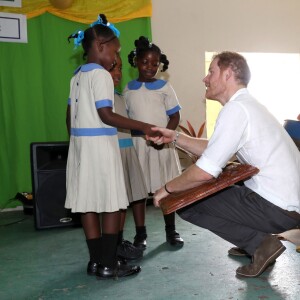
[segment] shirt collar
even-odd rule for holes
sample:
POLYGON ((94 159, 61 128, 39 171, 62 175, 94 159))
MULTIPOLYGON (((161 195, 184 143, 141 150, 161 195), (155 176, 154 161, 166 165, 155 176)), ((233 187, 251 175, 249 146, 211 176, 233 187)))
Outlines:
POLYGON ((80 66, 75 70, 74 74, 76 74, 80 71, 85 72, 91 71, 95 69, 104 69, 101 65, 94 63, 87 63, 89 64, 85 64, 80 66))
POLYGON ((132 80, 132 81, 128 83, 128 89, 131 90, 137 90, 141 88, 143 84, 144 84, 147 89, 150 90, 156 90, 162 88, 167 82, 164 80, 158 79, 152 82, 141 82, 136 80, 132 80))
POLYGON ((249 94, 248 90, 246 89, 248 88, 242 88, 240 89, 230 98, 228 102, 233 101, 240 95, 245 94, 249 94))

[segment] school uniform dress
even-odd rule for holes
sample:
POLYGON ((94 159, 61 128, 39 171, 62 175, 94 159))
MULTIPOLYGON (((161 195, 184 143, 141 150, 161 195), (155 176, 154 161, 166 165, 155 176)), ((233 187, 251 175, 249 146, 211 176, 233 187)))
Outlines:
MULTIPOLYGON (((132 138, 130 130, 126 129, 118 129, 118 138, 122 161, 127 194, 130 203, 138 200, 145 199, 148 195, 147 189, 143 173, 136 151, 134 147, 132 138)), ((125 102, 121 94, 115 92, 115 96, 114 101, 116 114, 117 113, 127 118, 128 118, 125 102)))
MULTIPOLYGON (((129 117, 133 119, 156 125, 162 127, 166 127, 169 120, 169 116, 177 112, 181 109, 180 105, 174 90, 169 82, 162 80, 156 80, 153 82, 141 82, 134 80, 127 84, 123 94, 125 99, 129 117)), ((132 131, 134 145, 145 177, 148 193, 153 193, 168 181, 181 174, 181 168, 178 155, 174 145, 170 144, 166 144, 163 149, 157 150, 151 146, 150 142, 146 141, 143 132, 132 131)))
POLYGON ((103 67, 97 64, 91 63, 79 67, 71 80, 69 103, 71 107, 71 124, 70 143, 67 163, 66 184, 67 191, 65 207, 70 209, 74 212, 95 212, 99 213, 104 212, 112 212, 127 208, 128 204, 122 165, 117 135, 117 129, 103 123, 98 114, 97 109, 105 107, 113 107, 114 95, 114 88, 111 76, 103 67))

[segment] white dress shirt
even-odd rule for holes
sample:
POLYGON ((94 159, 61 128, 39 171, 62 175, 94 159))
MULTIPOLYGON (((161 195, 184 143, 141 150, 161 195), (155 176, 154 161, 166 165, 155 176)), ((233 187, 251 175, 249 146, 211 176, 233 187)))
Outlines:
POLYGON ((252 165, 258 168, 260 172, 245 182, 246 186, 270 202, 286 210, 295 211, 299 212, 300 206, 300 153, 295 144, 284 128, 270 113, 266 108, 250 95, 247 89, 243 88, 236 92, 221 110, 217 119, 213 135, 209 141, 207 148, 197 162, 196 165, 216 178, 221 173, 223 168, 233 155, 237 155, 239 162, 252 165))

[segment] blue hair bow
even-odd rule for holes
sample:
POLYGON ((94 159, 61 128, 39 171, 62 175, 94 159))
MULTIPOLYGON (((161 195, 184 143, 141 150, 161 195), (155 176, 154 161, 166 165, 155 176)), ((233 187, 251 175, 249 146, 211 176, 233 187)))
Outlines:
POLYGON ((84 38, 84 31, 78 31, 78 35, 77 38, 74 39, 74 44, 77 46, 81 45, 81 43, 84 38))
POLYGON ((119 39, 120 33, 120 31, 112 24, 108 22, 106 23, 108 24, 104 24, 102 19, 99 15, 98 18, 98 19, 89 26, 92 27, 96 25, 97 24, 98 24, 109 27, 114 33, 119 39))

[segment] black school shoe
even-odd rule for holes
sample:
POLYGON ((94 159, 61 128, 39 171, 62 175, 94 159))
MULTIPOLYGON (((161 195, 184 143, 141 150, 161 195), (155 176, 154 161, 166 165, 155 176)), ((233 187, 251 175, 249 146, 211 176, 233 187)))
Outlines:
MULTIPOLYGON (((88 265, 87 266, 87 274, 91 276, 95 276, 97 272, 98 266, 102 264, 98 263, 97 263, 89 261, 88 265)), ((125 265, 127 264, 127 260, 123 259, 120 259, 120 263, 125 265)))
POLYGON ((123 262, 118 261, 117 266, 113 268, 114 267, 106 267, 100 264, 98 266, 96 274, 98 280, 110 279, 114 279, 134 275, 140 272, 142 267, 138 266, 134 266, 121 263, 123 262))
POLYGON ((137 248, 130 242, 126 240, 122 240, 121 244, 117 246, 117 256, 122 260, 137 260, 143 257, 143 252, 141 249, 137 248))
POLYGON ((184 240, 180 237, 179 233, 175 230, 173 230, 169 232, 166 232, 166 239, 167 243, 168 243, 172 246, 178 247, 182 247, 184 244, 184 240))
POLYGON ((145 233, 141 234, 137 234, 134 238, 134 240, 133 245, 137 248, 143 251, 144 250, 146 249, 147 245, 146 238, 147 240, 147 234, 145 233))
POLYGON ((89 261, 88 265, 87 266, 87 274, 92 276, 95 275, 96 275, 97 269, 99 264, 100 266, 100 263, 98 263, 89 261))

